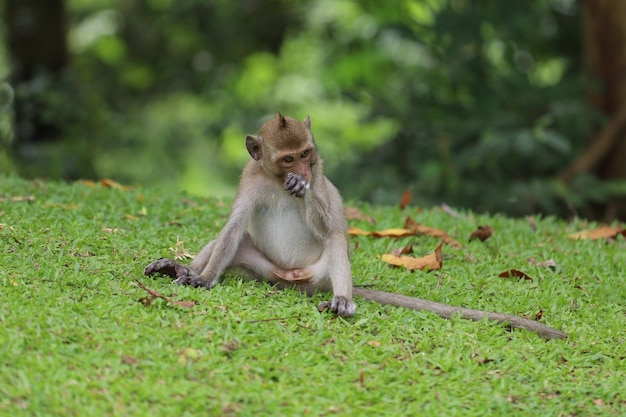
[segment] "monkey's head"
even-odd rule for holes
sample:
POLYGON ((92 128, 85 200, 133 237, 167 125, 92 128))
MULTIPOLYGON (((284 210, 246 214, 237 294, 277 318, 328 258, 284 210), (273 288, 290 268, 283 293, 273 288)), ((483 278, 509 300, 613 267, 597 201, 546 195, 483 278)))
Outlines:
MULTIPOLYGON (((282 181, 288 191, 292 191, 287 185, 287 180, 296 177, 306 182, 306 189, 312 180, 312 167, 318 160, 315 142, 311 130, 311 121, 308 116, 303 122, 282 115, 278 112, 275 117, 264 123, 260 129, 258 135, 246 135, 246 147, 252 158, 262 164, 264 171, 282 181)), ((304 195, 304 188, 301 193, 297 192, 291 192, 300 197, 304 195)))

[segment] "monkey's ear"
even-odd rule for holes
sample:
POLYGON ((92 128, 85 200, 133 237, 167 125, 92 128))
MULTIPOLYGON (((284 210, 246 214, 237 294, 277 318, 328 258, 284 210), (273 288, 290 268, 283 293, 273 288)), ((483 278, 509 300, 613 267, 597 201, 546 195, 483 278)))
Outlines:
POLYGON ((276 116, 278 119, 279 123, 279 127, 281 128, 285 128, 287 123, 285 118, 279 111, 276 115, 276 116))
POLYGON ((311 130, 311 120, 309 115, 308 114, 303 123, 309 130, 311 130))
POLYGON ((249 153, 254 160, 260 160, 262 156, 262 145, 263 141, 261 137, 252 135, 246 135, 246 147, 249 153))

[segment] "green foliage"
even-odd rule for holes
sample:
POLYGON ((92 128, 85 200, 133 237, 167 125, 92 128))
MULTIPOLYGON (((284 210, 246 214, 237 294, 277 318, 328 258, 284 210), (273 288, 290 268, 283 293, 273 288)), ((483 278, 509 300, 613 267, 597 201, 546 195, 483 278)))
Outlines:
POLYGON ((33 84, 43 86, 34 97, 20 89, 21 99, 47 102, 50 119, 62 127, 62 143, 33 157, 30 172, 25 161, 4 168, 5 172, 19 166, 22 174, 61 177, 113 177, 123 182, 167 186, 207 195, 232 194, 241 167, 247 158, 242 139, 277 111, 303 119, 308 113, 330 177, 348 197, 382 203, 395 202, 403 190, 411 188, 425 206, 445 202, 486 211, 502 211, 516 215, 540 211, 562 215, 591 215, 591 206, 623 195, 624 183, 609 184, 598 178, 581 178, 567 189, 554 179, 583 148, 602 117, 587 107, 580 58, 580 6, 574 1, 541 0, 527 3, 414 0, 388 2, 341 0, 247 2, 245 8, 231 2, 150 0, 145 2, 71 0, 68 5, 72 67, 60 81, 47 82, 44 77, 33 84), (593 180, 593 189, 580 189, 579 184, 593 180))
MULTIPOLYGON (((527 331, 510 331, 495 323, 443 319, 428 313, 382 306, 360 300, 357 314, 347 321, 316 310, 315 306, 329 296, 321 293, 310 298, 293 291, 279 291, 267 285, 245 281, 233 273, 211 291, 175 286, 168 279, 143 277, 143 266, 159 256, 170 256, 179 239, 187 251, 196 252, 221 229, 229 206, 212 199, 145 188, 124 191, 96 186, 37 181, 27 182, 12 176, 0 178, 0 262, 3 267, 0 288, 0 414, 17 416, 238 415, 476 415, 574 415, 619 416, 626 400, 623 387, 626 370, 623 356, 626 322, 626 293, 623 286, 626 242, 621 236, 613 242, 568 239, 568 234, 594 225, 578 220, 568 223, 551 218, 537 219, 534 233, 525 221, 463 212, 456 219, 439 210, 408 211, 362 205, 360 210, 378 220, 376 228, 398 227, 409 213, 415 220, 447 230, 453 238, 463 242, 478 224, 489 224, 496 232, 487 243, 473 242, 458 251, 444 246, 444 264, 441 272, 409 272, 384 265, 376 256, 413 242, 416 254, 430 253, 438 242, 429 236, 398 240, 350 237, 354 275, 357 283, 459 305, 533 316, 543 309, 543 322, 568 331, 569 339, 545 341, 527 331), (198 303, 189 310, 159 299, 146 306, 138 301, 148 295, 135 284, 136 279, 164 296, 198 303), (522 268, 534 281, 501 279, 497 274, 510 268, 522 268), (555 260, 556 270, 533 266, 526 259, 555 260)), ((371 229, 369 222, 352 221, 355 226, 371 229)))

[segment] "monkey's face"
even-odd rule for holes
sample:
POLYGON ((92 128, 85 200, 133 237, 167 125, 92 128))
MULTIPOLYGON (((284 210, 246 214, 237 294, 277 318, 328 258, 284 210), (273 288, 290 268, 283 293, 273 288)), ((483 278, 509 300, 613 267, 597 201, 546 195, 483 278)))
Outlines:
POLYGON ((283 181, 286 180, 287 176, 292 173, 301 176, 308 182, 310 182, 312 178, 312 171, 311 167, 315 159, 316 150, 313 146, 293 152, 278 152, 273 159, 273 163, 283 181))
POLYGON ((273 159, 272 165, 276 168, 279 178, 283 181, 284 189, 296 197, 303 197, 305 193, 310 187, 311 182, 313 178, 312 167, 316 160, 316 151, 314 147, 309 147, 293 152, 282 152, 276 155, 273 159))
POLYGON ((258 136, 246 135, 246 146, 252 158, 260 163, 263 169, 270 177, 274 177, 284 185, 285 190, 297 197, 303 197, 306 191, 314 180, 312 166, 317 162, 318 158, 313 136, 310 129, 311 123, 310 118, 306 118, 304 122, 300 122, 294 119, 283 117, 279 112, 274 118, 266 122, 261 128, 258 136))

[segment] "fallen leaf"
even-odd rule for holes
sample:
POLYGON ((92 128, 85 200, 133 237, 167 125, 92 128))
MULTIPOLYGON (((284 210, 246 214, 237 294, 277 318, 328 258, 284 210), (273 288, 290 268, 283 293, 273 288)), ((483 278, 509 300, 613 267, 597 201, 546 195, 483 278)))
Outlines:
POLYGON ((442 249, 443 241, 437 247, 433 253, 420 258, 403 255, 385 254, 381 256, 381 260, 393 266, 404 267, 411 271, 418 270, 439 270, 442 266, 442 249))
POLYGON ((368 341, 367 344, 372 347, 379 347, 381 346, 381 342, 372 340, 370 341, 368 341))
POLYGON ((447 244, 456 248, 461 248, 464 246, 458 242, 450 237, 445 231, 439 229, 426 226, 414 221, 411 217, 407 217, 405 221, 404 227, 414 233, 420 235, 424 234, 427 235, 440 238, 447 244))
POLYGON ((591 240, 614 238, 621 234, 626 238, 626 228, 619 226, 614 227, 612 226, 602 226, 595 229, 583 231, 568 235, 572 239, 593 239, 591 240))
POLYGON ((241 343, 236 340, 232 340, 232 341, 224 343, 221 348, 224 352, 228 353, 232 352, 236 350, 240 347, 241 343))
POLYGON ((502 278, 510 278, 514 277, 527 280, 533 281, 533 278, 528 275, 522 271, 515 269, 510 269, 499 274, 498 276, 502 278))
POLYGON ((121 361, 124 365, 125 364, 133 365, 138 363, 138 359, 127 355, 123 355, 121 361))
POLYGON ((347 231, 348 235, 354 236, 361 235, 366 236, 370 236, 372 233, 356 227, 350 227, 347 231))
POLYGON ((354 207, 345 207, 344 212, 347 220, 361 220, 366 221, 373 225, 376 224, 376 220, 373 217, 363 214, 358 208, 354 207))
POLYGON ((479 226, 476 230, 471 233, 469 240, 470 242, 473 240, 477 239, 481 241, 482 242, 490 238, 493 234, 493 229, 489 226, 479 226))
POLYGON ((548 268, 552 269, 556 269, 558 267, 557 266, 556 262, 552 259, 547 260, 542 262, 538 262, 533 258, 527 258, 528 262, 535 266, 548 268))
POLYGON ((537 321, 541 320, 541 319, 543 315, 543 310, 541 310, 536 314, 535 319, 537 321))
POLYGON ((494 361, 495 360, 484 357, 477 357, 472 359, 479 364, 486 364, 494 361))
POLYGON ((405 190, 402 195, 399 206, 401 210, 405 208, 410 204, 412 197, 411 191, 409 190, 405 190))
POLYGON ((167 299, 169 302, 180 307, 187 308, 193 308, 197 303, 193 301, 189 301, 175 300, 167 299))
POLYGON ((384 237, 394 238, 410 236, 414 236, 416 234, 410 230, 399 228, 395 228, 387 229, 379 231, 372 232, 368 231, 355 227, 350 227, 347 232, 349 235, 354 236, 361 235, 365 236, 384 237))
POLYGON ((193 361, 197 359, 201 356, 202 356, 202 352, 196 349, 190 348, 186 348, 179 352, 178 363, 182 366, 183 366, 187 364, 191 361, 193 361))
POLYGON ((111 188, 121 190, 123 191, 131 189, 131 187, 123 185, 111 179, 106 178, 102 178, 99 182, 103 187, 111 188))
POLYGON ((393 237, 391 238, 402 237, 411 236, 415 235, 415 232, 404 228, 391 228, 383 230, 374 232, 371 234, 375 237, 393 237))
POLYGON ((29 195, 27 196, 16 196, 11 198, 11 201, 14 202, 22 202, 24 201, 31 202, 35 200, 35 198, 33 195, 29 195))
POLYGON ((94 187, 96 186, 96 182, 92 180, 82 179, 78 180, 76 182, 89 187, 94 187))
POLYGON ((411 244, 403 248, 397 249, 392 249, 391 253, 395 255, 405 255, 413 253, 413 245, 411 244))
POLYGON ((537 230, 537 227, 536 222, 534 216, 529 216, 528 219, 529 225, 531 229, 533 232, 537 230))
POLYGON ((0 197, 0 202, 5 202, 9 201, 14 202, 22 202, 26 201, 27 202, 31 202, 35 200, 35 198, 32 194, 27 196, 15 196, 10 198, 4 197, 0 197))
POLYGON ((444 203, 439 206, 441 210, 448 214, 449 215, 454 218, 458 218, 459 217, 459 213, 457 212, 448 205, 444 203))

